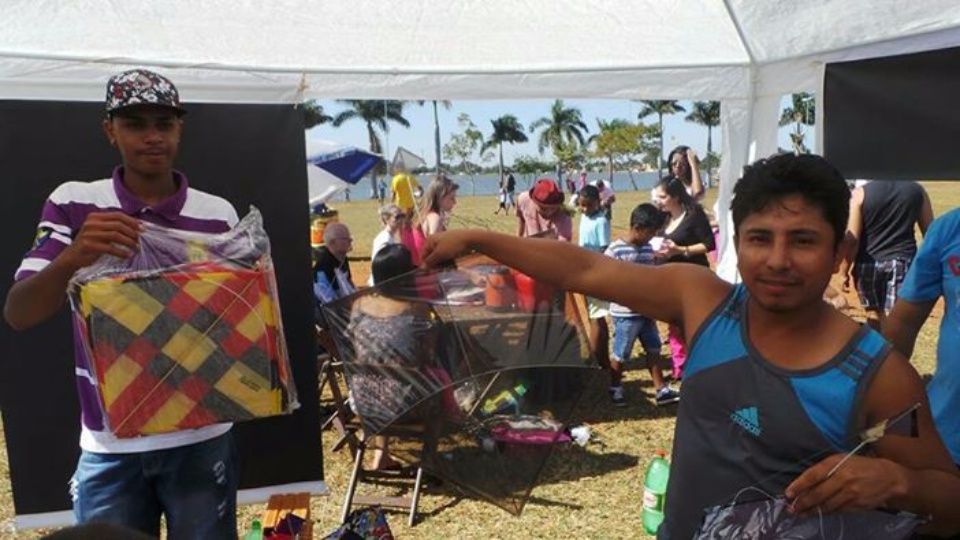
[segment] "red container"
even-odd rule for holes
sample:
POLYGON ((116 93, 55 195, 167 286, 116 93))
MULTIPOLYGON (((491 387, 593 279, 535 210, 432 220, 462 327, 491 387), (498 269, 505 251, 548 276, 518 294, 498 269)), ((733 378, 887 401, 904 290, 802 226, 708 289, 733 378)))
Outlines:
POLYGON ((486 275, 485 304, 490 308, 496 310, 511 309, 517 302, 517 294, 514 279, 507 267, 500 266, 496 268, 486 275))
POLYGON ((555 299, 557 292, 557 288, 551 285, 537 281, 530 277, 515 270, 511 269, 511 273, 516 284, 517 296, 517 303, 520 308, 525 311, 544 311, 549 310, 555 299))

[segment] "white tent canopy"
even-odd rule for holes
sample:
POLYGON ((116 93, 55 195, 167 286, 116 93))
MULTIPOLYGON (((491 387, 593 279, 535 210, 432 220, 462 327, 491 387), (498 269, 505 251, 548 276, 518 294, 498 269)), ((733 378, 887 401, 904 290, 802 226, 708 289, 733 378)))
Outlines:
MULTIPOLYGON (((820 91, 825 63, 960 46, 960 4, 955 0, 777 0, 608 0, 601 2, 562 0, 481 1, 471 0, 354 0, 347 2, 280 0, 268 3, 245 0, 167 0, 163 2, 92 0, 7 0, 0 24, 0 99, 100 100, 107 76, 125 67, 152 66, 171 76, 187 101, 250 103, 293 103, 307 98, 484 99, 575 98, 722 100, 723 160, 720 179, 736 178, 744 163, 775 151, 780 96, 797 91, 820 91)), ((727 241, 722 248, 720 274, 733 279, 733 254, 727 241)), ((721 201, 728 201, 732 182, 721 183, 721 201)), ((722 237, 727 238, 728 219, 721 214, 722 237)))

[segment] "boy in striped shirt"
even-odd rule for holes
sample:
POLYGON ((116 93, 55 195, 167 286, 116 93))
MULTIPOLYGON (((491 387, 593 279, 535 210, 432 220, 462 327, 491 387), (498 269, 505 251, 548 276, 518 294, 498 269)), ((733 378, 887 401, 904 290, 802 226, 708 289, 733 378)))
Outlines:
MULTIPOLYGON (((680 394, 665 383, 660 362, 662 344, 655 321, 622 305, 611 302, 609 310, 613 321, 614 334, 613 357, 610 362, 612 385, 621 386, 623 364, 630 360, 634 342, 639 339, 644 350, 648 366, 656 391, 655 401, 658 406, 679 402, 680 394)), ((663 225, 667 216, 649 202, 636 206, 631 215, 629 233, 627 239, 617 239, 604 252, 607 256, 624 261, 650 265, 656 264, 655 252, 649 242, 663 225)))

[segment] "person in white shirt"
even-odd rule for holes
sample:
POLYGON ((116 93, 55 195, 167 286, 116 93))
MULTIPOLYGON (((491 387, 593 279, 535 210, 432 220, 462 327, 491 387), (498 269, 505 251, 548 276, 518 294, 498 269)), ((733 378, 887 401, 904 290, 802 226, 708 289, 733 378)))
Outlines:
MULTIPOLYGON (((402 209, 397 204, 387 204, 380 207, 378 213, 383 228, 374 238, 372 242, 371 255, 371 262, 383 247, 395 243, 399 243, 399 231, 406 217, 402 209)), ((366 284, 373 287, 373 278, 372 273, 366 284)))

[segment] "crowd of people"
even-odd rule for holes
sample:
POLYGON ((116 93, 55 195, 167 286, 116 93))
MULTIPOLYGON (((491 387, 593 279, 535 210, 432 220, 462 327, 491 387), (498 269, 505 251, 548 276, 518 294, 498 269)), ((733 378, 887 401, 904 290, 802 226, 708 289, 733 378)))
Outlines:
POLYGON ((870 182, 851 187, 828 162, 816 156, 783 155, 756 162, 737 184, 733 208, 742 283, 730 286, 712 274, 709 255, 715 248, 715 229, 699 202, 704 192, 695 153, 683 146, 671 153, 671 172, 652 189, 652 201, 633 208, 626 236, 612 238, 609 212, 615 197, 603 205, 603 182, 584 179, 569 200, 554 180, 542 177, 516 198, 517 231, 513 237, 486 231, 460 229, 429 239, 420 247, 424 265, 437 264, 465 251, 478 251, 543 281, 585 294, 590 354, 609 375, 611 403, 623 406, 622 367, 633 359, 636 343, 645 355, 658 406, 679 403, 673 455, 674 469, 662 538, 689 538, 705 508, 726 503, 737 489, 749 486, 786 495, 790 510, 802 514, 880 507, 910 511, 928 518, 928 531, 955 535, 960 526, 951 502, 960 494, 960 393, 954 390, 960 376, 951 357, 960 349, 956 303, 947 307, 941 331, 936 375, 926 389, 908 359, 918 332, 939 298, 958 298, 960 209, 934 221, 929 198, 917 182, 870 182), (861 430, 914 404, 920 403, 915 439, 884 437, 865 455, 846 458, 861 430), (868 317, 861 326, 828 303, 830 277, 838 271, 846 289, 854 282, 868 317), (656 321, 666 322, 672 370, 668 378, 659 360, 663 343, 656 321), (926 237, 918 252, 914 238, 915 227, 926 237), (670 380, 684 384, 683 399, 670 380), (575 215, 579 224, 577 238, 572 235, 575 215), (721 471, 707 480, 701 471, 721 471), (827 448, 831 456, 812 460, 827 448), (528 244, 525 239, 556 239, 528 244))
MULTIPOLYGON (((483 253, 536 279, 585 295, 591 356, 608 372, 612 405, 624 406, 623 369, 639 340, 654 385, 656 405, 678 404, 666 517, 659 538, 691 538, 705 508, 730 502, 731 495, 749 486, 785 496, 791 511, 801 514, 880 508, 908 511, 927 519, 926 533, 960 534, 960 361, 960 209, 934 219, 929 198, 917 183, 873 181, 851 191, 841 174, 820 156, 783 154, 753 163, 736 184, 732 209, 741 284, 725 283, 711 271, 708 255, 716 246, 710 220, 700 203, 704 189, 696 153, 682 145, 669 154, 670 173, 654 187, 652 201, 631 209, 627 234, 614 240, 610 226, 616 196, 609 185, 582 174, 570 205, 558 181, 544 177, 517 195, 512 174, 501 182, 497 213, 513 211, 518 224, 514 236, 476 229, 447 230, 459 185, 439 174, 422 190, 415 176, 402 171, 392 179, 392 202, 379 208, 380 230, 370 246, 375 287, 419 267, 443 264, 468 250, 483 253), (927 388, 909 361, 919 331, 940 298, 946 299, 937 352, 937 370, 927 388), (882 436, 866 454, 849 457, 863 430, 918 403, 914 437, 882 436), (861 325, 822 300, 837 269, 855 283, 871 324, 861 325), (682 394, 670 384, 660 362, 662 342, 656 321, 667 325, 673 381, 683 381, 682 394), (579 210, 578 237, 573 237, 573 207, 579 210), (914 225, 925 235, 919 251, 914 240, 914 225)), ((122 160, 108 179, 61 184, 45 202, 36 240, 17 271, 3 310, 6 321, 18 331, 50 318, 63 305, 68 282, 76 272, 106 254, 126 258, 137 246, 141 220, 202 232, 225 232, 239 221, 231 203, 190 187, 185 174, 173 168, 186 114, 173 82, 156 73, 138 68, 109 79, 101 129, 122 160)), ((83 413, 80 458, 70 485, 77 522, 111 522, 157 537, 163 515, 171 538, 235 538, 238 454, 228 424, 122 440, 105 431, 85 354, 77 349, 76 372, 83 413), (158 466, 145 471, 144 459, 158 466)), ((398 347, 429 348, 436 332, 428 307, 384 292, 357 301, 351 324, 368 356, 379 358, 398 347)), ((354 245, 348 224, 328 223, 312 269, 317 305, 357 292, 348 257, 354 245)), ((381 381, 356 397, 361 414, 371 414, 395 397, 381 381)), ((394 467, 385 439, 375 442, 374 468, 394 467)))

